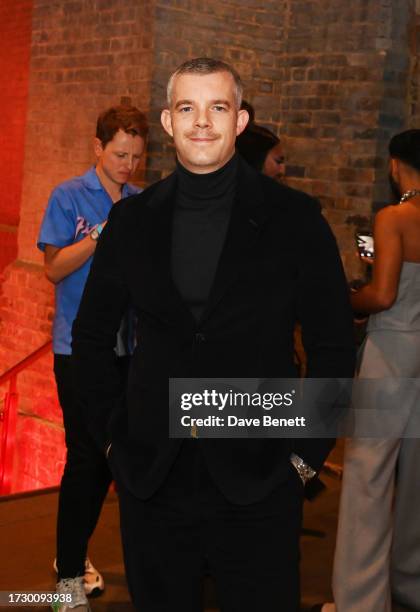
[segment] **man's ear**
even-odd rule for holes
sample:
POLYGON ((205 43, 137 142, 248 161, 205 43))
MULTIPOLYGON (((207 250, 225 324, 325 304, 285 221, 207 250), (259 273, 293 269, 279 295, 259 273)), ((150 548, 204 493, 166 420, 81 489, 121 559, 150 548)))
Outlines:
POLYGON ((161 122, 164 129, 172 138, 173 134, 171 115, 169 109, 164 109, 161 114, 161 122))
POLYGON ((400 164, 399 160, 395 158, 391 158, 390 161, 390 172, 392 176, 395 181, 399 182, 400 174, 400 164))
POLYGON ((236 134, 237 136, 242 133, 245 129, 249 121, 249 112, 244 109, 242 109, 238 111, 237 122, 236 134))
POLYGON ((95 137, 93 141, 93 146, 94 152, 97 158, 99 158, 102 154, 104 149, 101 141, 99 138, 95 137))

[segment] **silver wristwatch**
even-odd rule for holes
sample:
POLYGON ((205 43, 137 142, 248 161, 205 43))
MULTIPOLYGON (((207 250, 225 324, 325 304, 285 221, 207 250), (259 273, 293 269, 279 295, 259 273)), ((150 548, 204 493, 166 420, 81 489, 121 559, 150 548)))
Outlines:
POLYGON ((312 469, 309 465, 305 463, 303 459, 294 453, 291 453, 290 457, 290 461, 295 469, 296 469, 302 481, 303 485, 306 485, 308 481, 312 479, 316 475, 316 471, 312 469))

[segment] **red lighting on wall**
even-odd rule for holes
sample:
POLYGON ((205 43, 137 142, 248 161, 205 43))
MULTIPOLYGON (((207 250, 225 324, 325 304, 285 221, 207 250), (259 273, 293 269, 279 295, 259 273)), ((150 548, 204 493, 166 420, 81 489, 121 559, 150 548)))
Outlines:
POLYGON ((29 71, 31 38, 32 0, 2 0, 0 7, 0 80, 2 93, 0 99, 0 184, 8 188, 3 188, 0 209, 0 271, 17 257, 17 228, 19 221, 24 155, 25 130, 29 81, 29 71))

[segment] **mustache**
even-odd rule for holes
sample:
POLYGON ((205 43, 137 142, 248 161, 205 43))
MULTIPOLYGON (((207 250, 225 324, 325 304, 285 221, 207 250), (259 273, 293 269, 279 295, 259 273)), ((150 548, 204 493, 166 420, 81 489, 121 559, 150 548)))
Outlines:
POLYGON ((207 132, 193 130, 185 133, 186 137, 191 139, 202 138, 214 140, 215 140, 221 137, 217 133, 205 131, 207 132))

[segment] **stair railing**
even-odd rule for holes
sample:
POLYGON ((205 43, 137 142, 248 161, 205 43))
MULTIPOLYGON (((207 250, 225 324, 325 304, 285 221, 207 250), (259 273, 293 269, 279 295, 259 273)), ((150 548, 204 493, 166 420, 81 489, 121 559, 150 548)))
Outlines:
POLYGON ((0 386, 9 383, 8 390, 5 395, 3 408, 0 412, 0 420, 2 423, 0 454, 0 495, 6 495, 11 493, 14 458, 16 442, 16 433, 18 409, 18 402, 17 379, 18 375, 50 351, 52 347, 52 341, 50 340, 0 376, 0 386))

